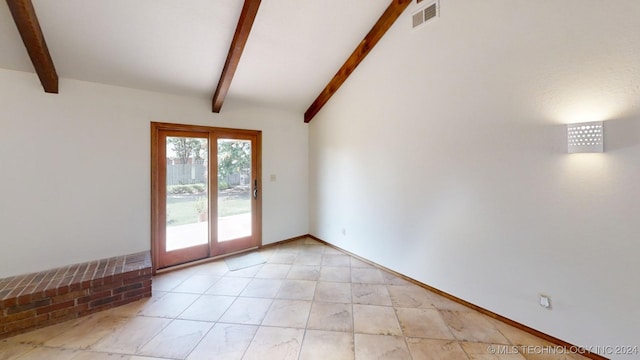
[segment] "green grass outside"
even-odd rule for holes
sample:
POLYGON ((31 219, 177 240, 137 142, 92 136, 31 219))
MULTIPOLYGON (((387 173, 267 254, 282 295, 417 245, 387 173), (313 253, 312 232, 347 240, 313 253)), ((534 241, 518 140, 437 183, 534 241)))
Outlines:
MULTIPOLYGON (((197 197, 186 196, 188 197, 167 197, 167 214, 168 226, 174 226, 194 223, 198 222, 198 214, 195 205, 197 197)), ((223 198, 219 200, 219 216, 222 217, 247 213, 251 211, 251 199, 231 199, 223 198)))

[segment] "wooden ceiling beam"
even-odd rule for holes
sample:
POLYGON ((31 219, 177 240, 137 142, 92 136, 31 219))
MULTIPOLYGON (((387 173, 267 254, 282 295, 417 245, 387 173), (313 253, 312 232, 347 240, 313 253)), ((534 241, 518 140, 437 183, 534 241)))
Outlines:
POLYGON ((315 100, 306 111, 304 115, 304 122, 308 124, 314 117, 347 79, 356 68, 365 58, 387 31, 395 22, 411 2, 413 0, 393 0, 373 27, 330 81, 315 100))
POLYGON ((21 37, 45 92, 50 93, 58 93, 58 76, 47 46, 31 0, 6 0, 21 37))
POLYGON ((258 11, 261 0, 245 0, 243 7, 235 32, 222 73, 212 100, 212 108, 214 113, 219 113, 221 109, 235 73, 248 38, 253 24, 258 11))

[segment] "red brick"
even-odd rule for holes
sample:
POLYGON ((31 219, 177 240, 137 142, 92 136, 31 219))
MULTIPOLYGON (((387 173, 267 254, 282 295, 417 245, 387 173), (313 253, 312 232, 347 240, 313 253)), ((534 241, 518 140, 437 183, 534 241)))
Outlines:
POLYGON ((15 306, 17 303, 17 299, 15 298, 10 298, 2 301, 2 307, 5 308, 9 308, 15 306))
POLYGON ((100 300, 95 300, 89 303, 89 308, 93 308, 106 304, 112 303, 122 299, 122 294, 118 294, 118 295, 111 296, 106 298, 98 299, 100 300))
POLYGON ((137 276, 137 277, 125 279, 124 282, 125 286, 126 285, 138 282, 143 282, 148 280, 152 277, 148 276, 137 276))
POLYGON ((111 284, 103 284, 105 285, 95 286, 90 289, 91 293, 102 292, 106 290, 112 290, 117 287, 117 285, 111 284))
POLYGON ((58 287, 57 290, 56 294, 59 295, 63 295, 69 292, 69 287, 65 285, 58 287))
POLYGON ((143 288, 143 284, 141 283, 136 283, 125 286, 119 287, 113 290, 113 293, 116 294, 124 292, 127 292, 131 290, 134 290, 143 288))
POLYGON ((82 297, 77 299, 77 304, 82 304, 87 303, 91 301, 111 296, 111 291, 104 291, 100 293, 97 293, 87 296, 82 297))
POLYGON ((83 304, 83 305, 76 306, 59 310, 55 311, 53 311, 49 314, 51 319, 69 318, 73 318, 77 317, 77 314, 88 309, 88 305, 87 304, 83 304))
POLYGON ((64 309, 69 307, 73 307, 75 305, 75 301, 74 300, 70 300, 66 302, 53 304, 49 306, 43 307, 37 309, 37 314, 39 315, 45 313, 49 313, 57 310, 64 309))
POLYGON ((34 310, 30 310, 13 314, 12 314, 2 318, 2 322, 5 323, 9 323, 33 317, 37 314, 34 310))
POLYGON ((30 303, 33 301, 32 298, 32 294, 28 293, 27 294, 21 295, 17 297, 17 303, 18 305, 22 305, 30 303))
POLYGON ((43 314, 36 316, 36 322, 37 324, 41 324, 46 322, 49 320, 50 316, 47 312, 46 314, 43 314))
POLYGON ((124 298, 130 298, 138 295, 142 295, 146 293, 148 291, 144 288, 134 290, 124 293, 124 298))
POLYGON ((44 291, 42 291, 32 294, 32 301, 36 301, 44 299, 46 297, 44 291))
POLYGON ((52 301, 49 299, 43 299, 31 303, 29 304, 21 305, 17 305, 13 307, 7 309, 7 315, 18 313, 24 311, 49 305, 52 301))
POLYGON ((55 304, 72 300, 88 295, 86 290, 80 290, 57 296, 52 298, 52 303, 55 304))
POLYGON ((36 318, 35 317, 31 318, 30 318, 5 324, 5 332, 9 332, 9 333, 18 329, 26 329, 35 326, 36 322, 36 318))

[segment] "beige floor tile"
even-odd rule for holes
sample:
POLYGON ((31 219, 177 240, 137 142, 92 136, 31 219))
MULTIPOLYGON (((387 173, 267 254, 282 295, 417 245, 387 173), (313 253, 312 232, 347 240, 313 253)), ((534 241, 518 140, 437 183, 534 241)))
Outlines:
POLYGON ((375 334, 384 335, 402 335, 402 331, 398 322, 394 309, 391 307, 368 305, 361 305, 353 304, 354 330, 357 333, 375 334))
POLYGON ((320 266, 298 265, 293 265, 290 270, 287 276, 287 279, 305 280, 316 281, 320 278, 320 266))
POLYGON ((454 340, 455 338, 449 329, 438 311, 433 309, 423 309, 401 308, 397 308, 396 312, 404 335, 408 337, 428 338, 433 339, 454 340))
POLYGON ((384 278, 382 276, 382 272, 375 268, 351 268, 351 281, 354 283, 379 284, 385 284, 384 278))
POLYGON ((352 299, 351 294, 351 284, 347 283, 329 282, 325 282, 319 281, 316 286, 316 291, 314 297, 314 301, 325 302, 346 303, 350 303, 352 299))
POLYGON ((383 270, 382 274, 386 284, 391 285, 397 285, 406 286, 415 285, 408 281, 391 273, 384 271, 383 270))
POLYGON ((445 360, 468 360, 467 355, 456 341, 427 339, 421 338, 407 338, 406 340, 411 354, 414 359, 445 360))
POLYGON ((153 278, 153 297, 86 317, 0 341, 0 360, 27 359, 113 360, 194 359, 263 359, 405 359, 498 360, 585 360, 574 354, 553 355, 532 353, 493 354, 489 350, 489 344, 507 349, 514 345, 554 346, 550 343, 484 315, 349 255, 310 239, 301 239, 259 251, 268 263, 230 272, 225 262, 219 260, 159 275, 153 278))
POLYGON ((303 247, 304 247, 302 242, 296 241, 292 241, 294 242, 289 242, 285 244, 278 246, 277 251, 279 253, 285 252, 290 253, 298 254, 303 247))
POLYGON ((293 253, 274 253, 267 261, 267 263, 272 264, 293 264, 297 254, 293 253))
POLYGON ((217 295, 238 296, 244 289, 252 279, 251 278, 235 277, 224 277, 219 280, 204 293, 206 294, 213 295, 217 295))
POLYGON ((545 340, 526 332, 494 319, 488 320, 493 323, 496 328, 513 345, 526 346, 556 346, 545 340))
POLYGON ((123 354, 136 354, 142 346, 163 330, 172 321, 171 319, 139 317, 132 318, 119 327, 113 332, 104 337, 98 342, 91 346, 91 350, 102 352, 109 352, 123 354))
POLYGON ((199 295, 195 294, 177 293, 168 293, 157 301, 148 304, 140 313, 141 315, 153 317, 176 318, 186 309, 198 299, 199 295))
POLYGON ((64 330, 59 334, 44 342, 44 345, 52 347, 59 347, 73 349, 86 349, 99 341, 108 335, 113 333, 126 324, 130 318, 111 316, 99 313, 83 318, 79 321, 69 328, 64 330))
POLYGON ((227 272, 224 277, 230 277, 237 278, 235 277, 250 278, 255 277, 256 274, 262 269, 264 265, 263 264, 259 264, 259 265, 249 267, 232 271, 227 272))
POLYGON ((161 297, 167 294, 163 292, 161 293, 157 293, 151 297, 138 300, 128 304, 116 307, 105 311, 104 313, 112 316, 131 317, 135 316, 142 312, 145 308, 149 306, 154 302, 158 301, 161 297))
POLYGON ((57 348, 39 347, 29 352, 25 353, 18 358, 20 360, 41 360, 45 359, 48 360, 69 360, 75 358, 73 357, 77 355, 81 352, 79 350, 65 349, 57 348))
POLYGON ((240 296, 249 297, 274 298, 280 288, 282 284, 283 280, 275 279, 264 279, 254 278, 249 283, 241 293, 240 296))
POLYGON ((181 319, 203 321, 217 321, 231 305, 235 300, 237 298, 230 296, 204 295, 199 298, 182 313, 178 316, 181 319))
POLYGON ((13 360, 19 357, 19 356, 35 349, 36 347, 35 345, 9 341, 3 339, 0 343, 0 360, 13 360))
POLYGON ((347 304, 331 303, 313 302, 307 325, 307 329, 313 329, 346 332, 353 332, 353 321, 352 304, 347 304))
POLYGON ((350 259, 350 263, 351 267, 356 268, 372 268, 374 267, 370 264, 360 260, 356 258, 351 256, 350 259))
POLYGON ((241 324, 260 325, 270 307, 273 300, 269 299, 255 298, 248 298, 238 297, 235 301, 229 308, 224 315, 220 318, 219 322, 241 324))
MULTIPOLYGON (((131 360, 131 355, 104 353, 90 351, 69 349, 53 348, 41 347, 25 354, 18 359, 35 360, 42 360, 40 359, 53 360, 131 360)), ((5 359, 1 354, 0 359, 5 359)))
POLYGON ((151 356, 167 358, 173 358, 184 359, 215 324, 199 321, 175 320, 165 328, 138 351, 139 355, 151 356))
POLYGON ((324 254, 321 266, 342 267, 350 267, 351 264, 349 255, 339 254, 324 254))
POLYGON ((322 261, 322 253, 320 252, 302 252, 297 255, 297 256, 293 264, 300 265, 318 266, 321 265, 322 261))
POLYGON ((305 334, 300 354, 299 360, 353 360, 355 356, 353 338, 353 334, 349 332, 339 332, 315 330, 307 330, 305 334))
POLYGON ((256 251, 258 253, 267 261, 275 254, 278 253, 278 248, 276 247, 266 247, 268 248, 263 248, 256 251))
POLYGON ((582 360, 582 359, 586 360, 587 358, 578 354, 573 353, 569 353, 568 350, 551 345, 551 347, 544 349, 545 350, 535 347, 523 347, 519 350, 524 357, 528 360, 582 360))
MULTIPOLYGON (((75 319, 69 321, 35 330, 8 338, 4 341, 36 345, 41 345, 52 338, 59 335, 64 331, 70 328, 79 321, 83 320, 75 319)), ((4 350, 4 346, 2 341, 0 341, 0 349, 4 350)), ((3 360, 2 356, 0 356, 0 360, 3 360)))
POLYGON ((240 360, 251 342, 258 328, 258 326, 217 323, 209 332, 196 347, 187 358, 187 360, 211 360, 214 353, 215 355, 215 360, 240 360))
POLYGON ((358 360, 386 360, 390 359, 399 360, 411 360, 411 356, 409 352, 405 341, 403 337, 396 336, 361 334, 355 334, 355 358, 358 360))
POLYGON ((397 308, 429 308, 434 309, 435 307, 431 303, 431 298, 426 290, 415 285, 406 286, 392 285, 387 286, 393 305, 397 308))
POLYGON ((259 272, 255 276, 256 278, 271 279, 285 279, 292 265, 282 264, 265 264, 259 272))
MULTIPOLYGON (((88 351, 79 351, 69 360, 130 360, 132 359, 131 355, 104 353, 88 351)), ((144 360, 153 360, 148 358, 147 358, 144 360)))
POLYGON ((436 308, 440 310, 461 311, 467 311, 476 312, 472 309, 438 294, 428 291, 427 291, 431 304, 436 308))
POLYGON ((219 278, 219 277, 211 275, 194 275, 184 280, 180 285, 171 290, 175 292, 194 293, 201 294, 208 290, 219 278))
POLYGON ((500 344, 508 344, 507 339, 495 328, 494 324, 479 313, 473 312, 439 311, 445 322, 457 339, 466 341, 487 343, 500 344))
POLYGON ((152 285, 153 289, 161 291, 170 291, 181 284, 185 280, 191 275, 185 272, 175 271, 173 272, 165 273, 157 275, 152 278, 152 285))
POLYGON ((329 248, 329 247, 322 243, 310 237, 307 237, 303 240, 303 244, 307 245, 320 246, 324 248, 329 248))
POLYGON ((319 281, 335 282, 351 282, 351 269, 347 267, 340 267, 322 266, 320 272, 319 281))
POLYGON ((522 355, 512 352, 511 346, 506 346, 502 344, 491 344, 472 342, 460 342, 460 345, 467 354, 470 360, 526 360, 522 355), (505 350, 505 354, 500 354, 501 350, 505 350))
POLYGON ((374 305, 391 306, 392 304, 386 285, 372 284, 352 284, 352 293, 353 303, 355 304, 374 305))
POLYGON ((284 299, 307 300, 312 300, 314 296, 315 292, 316 282, 307 280, 284 280, 275 298, 284 299))
POLYGON ((194 269, 196 273, 201 275, 203 274, 215 276, 220 277, 224 275, 229 272, 229 270, 226 264, 223 260, 217 260, 219 261, 210 262, 195 266, 194 269))
POLYGON ((338 249, 327 246, 324 250, 323 254, 326 255, 344 255, 346 254, 342 251, 338 250, 338 249))
POLYGON ((242 360, 262 360, 266 359, 293 360, 297 359, 298 357, 304 334, 304 330, 300 329, 296 329, 272 327, 260 327, 245 354, 242 360))
POLYGON ((309 316, 311 305, 311 301, 293 300, 274 300, 261 325, 269 326, 273 326, 299 328, 305 328, 309 316))

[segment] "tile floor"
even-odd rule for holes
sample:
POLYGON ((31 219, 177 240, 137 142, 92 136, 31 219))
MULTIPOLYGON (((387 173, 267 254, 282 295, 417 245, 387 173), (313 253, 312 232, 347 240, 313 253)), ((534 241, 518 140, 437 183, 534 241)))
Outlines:
POLYGON ((311 239, 303 239, 259 251, 267 263, 235 271, 229 271, 224 261, 212 262, 160 275, 153 279, 153 297, 121 307, 0 341, 0 360, 54 359, 125 359, 129 360, 174 359, 443 359, 451 360, 526 359, 584 359, 578 355, 490 354, 489 346, 519 345, 552 346, 544 341, 430 292, 311 239))

